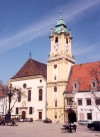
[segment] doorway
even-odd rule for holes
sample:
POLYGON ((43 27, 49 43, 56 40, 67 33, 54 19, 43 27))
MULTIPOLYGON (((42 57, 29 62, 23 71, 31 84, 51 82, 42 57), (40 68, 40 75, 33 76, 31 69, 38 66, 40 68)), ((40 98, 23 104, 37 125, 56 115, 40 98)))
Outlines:
POLYGON ((26 117, 26 112, 24 111, 22 111, 22 119, 25 119, 26 117))
POLYGON ((76 122, 77 121, 76 117, 76 113, 71 109, 69 109, 68 112, 68 121, 72 123, 76 122))

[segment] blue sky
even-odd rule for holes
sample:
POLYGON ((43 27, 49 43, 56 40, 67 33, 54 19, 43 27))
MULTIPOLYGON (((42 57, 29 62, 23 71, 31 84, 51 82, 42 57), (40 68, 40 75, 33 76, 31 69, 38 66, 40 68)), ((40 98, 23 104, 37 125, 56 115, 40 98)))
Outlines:
POLYGON ((54 28, 60 15, 60 11, 62 11, 62 16, 67 26, 71 31, 73 37, 72 46, 72 51, 76 61, 76 64, 83 63, 91 62, 100 61, 100 0, 0 0, 0 80, 2 80, 4 84, 5 83, 22 67, 24 63, 28 60, 30 51, 31 51, 32 55, 32 58, 41 62, 46 63, 47 63, 49 51, 50 51, 50 41, 49 37, 51 28, 54 28))

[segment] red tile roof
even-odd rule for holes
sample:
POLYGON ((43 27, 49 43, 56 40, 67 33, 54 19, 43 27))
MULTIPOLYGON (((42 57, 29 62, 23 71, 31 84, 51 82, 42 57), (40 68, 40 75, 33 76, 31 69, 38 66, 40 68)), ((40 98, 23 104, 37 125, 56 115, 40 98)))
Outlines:
POLYGON ((30 58, 27 60, 27 61, 22 67, 16 74, 16 75, 11 78, 12 79, 24 77, 32 76, 41 75, 45 78, 47 77, 47 65, 39 62, 30 58))
POLYGON ((78 86, 78 91, 90 91, 91 87, 91 82, 93 79, 93 77, 95 77, 97 81, 98 85, 97 87, 99 91, 100 89, 100 60, 99 62, 95 62, 83 64, 76 65, 72 66, 71 71, 69 77, 68 83, 66 87, 65 92, 67 91, 68 92, 72 92, 73 90, 73 84, 76 80, 78 82, 79 88, 78 86))

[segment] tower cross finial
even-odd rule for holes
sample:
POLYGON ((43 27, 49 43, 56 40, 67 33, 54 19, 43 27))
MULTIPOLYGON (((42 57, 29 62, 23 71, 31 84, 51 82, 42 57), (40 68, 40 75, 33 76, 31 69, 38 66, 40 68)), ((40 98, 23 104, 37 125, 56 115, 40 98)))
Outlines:
POLYGON ((31 52, 30 50, 29 57, 30 59, 31 57, 31 52))
POLYGON ((60 11, 60 17, 62 15, 62 11, 60 11))

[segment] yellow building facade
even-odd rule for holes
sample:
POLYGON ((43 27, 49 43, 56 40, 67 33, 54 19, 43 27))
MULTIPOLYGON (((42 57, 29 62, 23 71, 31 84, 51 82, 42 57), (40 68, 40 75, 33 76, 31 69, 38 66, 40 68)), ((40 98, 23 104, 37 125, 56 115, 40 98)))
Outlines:
POLYGON ((51 29, 50 40, 51 44, 50 45, 51 47, 49 56, 47 66, 47 117, 51 119, 52 119, 53 122, 58 122, 63 123, 64 121, 64 98, 63 93, 67 84, 68 79, 71 67, 71 66, 75 64, 75 60, 73 59, 71 47, 71 43, 72 39, 71 33, 72 32, 68 31, 67 27, 64 22, 62 17, 60 15, 59 21, 58 19, 57 24, 54 29, 55 30, 51 29))

